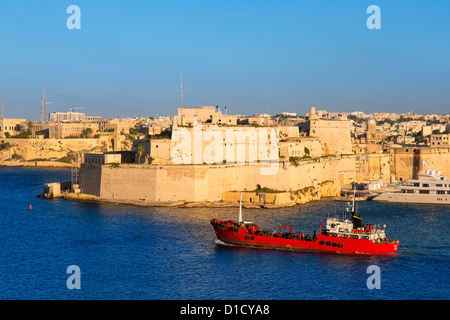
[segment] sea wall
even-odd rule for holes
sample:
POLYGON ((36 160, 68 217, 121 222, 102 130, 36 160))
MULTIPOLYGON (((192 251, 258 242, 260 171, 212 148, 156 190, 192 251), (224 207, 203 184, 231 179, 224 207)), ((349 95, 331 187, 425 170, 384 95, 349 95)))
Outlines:
POLYGON ((122 201, 141 201, 146 202, 169 201, 186 201, 190 202, 207 201, 223 201, 224 192, 233 191, 255 190, 259 188, 267 188, 280 191, 295 191, 310 187, 316 187, 326 181, 333 181, 338 185, 349 183, 355 178, 355 156, 345 156, 343 157, 327 157, 303 161, 296 166, 281 162, 277 173, 270 175, 262 175, 261 170, 265 166, 261 164, 205 165, 140 165, 132 164, 110 165, 82 165, 80 175, 80 188, 82 192, 92 194, 105 199, 114 199, 122 201))

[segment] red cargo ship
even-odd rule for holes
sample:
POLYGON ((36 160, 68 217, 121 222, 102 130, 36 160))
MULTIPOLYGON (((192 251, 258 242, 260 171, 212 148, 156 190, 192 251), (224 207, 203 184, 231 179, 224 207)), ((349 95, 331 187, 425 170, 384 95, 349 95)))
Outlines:
POLYGON ((362 222, 362 218, 356 215, 354 201, 347 210, 351 215, 351 220, 334 218, 327 219, 325 229, 320 224, 318 235, 315 231, 312 236, 301 233, 294 234, 291 227, 281 225, 279 226, 290 230, 287 232, 272 232, 260 229, 257 225, 251 222, 246 222, 242 220, 242 200, 240 206, 239 219, 237 222, 229 220, 227 221, 214 219, 210 221, 219 240, 225 243, 239 246, 252 247, 273 248, 290 250, 311 251, 358 254, 377 254, 394 253, 398 250, 399 241, 386 239, 385 230, 371 225, 364 226, 362 222))

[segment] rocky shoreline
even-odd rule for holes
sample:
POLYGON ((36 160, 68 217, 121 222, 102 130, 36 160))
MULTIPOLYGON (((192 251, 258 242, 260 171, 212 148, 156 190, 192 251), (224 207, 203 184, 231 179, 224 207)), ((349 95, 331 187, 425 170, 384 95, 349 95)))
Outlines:
MULTIPOLYGON (((166 207, 189 208, 239 208, 239 203, 233 202, 209 202, 205 201, 199 202, 178 201, 174 202, 155 202, 123 200, 107 199, 92 195, 77 193, 67 193, 61 197, 67 200, 97 202, 113 203, 146 207, 166 207)), ((289 202, 291 203, 277 204, 251 203, 243 203, 242 206, 247 209, 261 209, 265 208, 267 209, 289 207, 295 206, 296 202, 289 202)), ((43 195, 38 195, 45 198, 50 198, 43 195)))

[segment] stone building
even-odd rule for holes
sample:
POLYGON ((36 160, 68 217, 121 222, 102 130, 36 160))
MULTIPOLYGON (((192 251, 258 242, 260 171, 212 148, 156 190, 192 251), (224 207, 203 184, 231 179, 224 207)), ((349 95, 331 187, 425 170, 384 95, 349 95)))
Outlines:
POLYGON ((94 135, 98 130, 98 124, 96 123, 83 122, 73 123, 63 123, 61 122, 57 123, 49 123, 49 139, 63 139, 69 137, 80 137, 83 132, 87 129, 91 129, 94 135))
POLYGON ((352 130, 351 122, 347 120, 314 119, 309 121, 309 137, 318 137, 322 144, 325 154, 335 155, 336 153, 341 154, 352 154, 351 132, 352 130))
POLYGON ((367 120, 366 124, 365 143, 368 144, 381 144, 384 140, 386 136, 386 134, 382 132, 377 129, 377 122, 373 117, 369 117, 367 120))
POLYGON ((178 108, 178 112, 177 121, 178 126, 193 126, 199 122, 203 123, 207 123, 219 125, 237 125, 237 115, 224 115, 219 108, 211 106, 203 106, 200 108, 190 108, 184 107, 178 108))
POLYGON ((2 118, 4 119, 0 119, 0 137, 6 137, 8 131, 9 135, 14 136, 18 134, 22 131, 26 130, 27 126, 27 122, 26 119, 24 119, 2 118))
POLYGON ((450 147, 450 134, 432 134, 431 137, 430 142, 430 146, 433 147, 450 147))
POLYGON ((364 139, 366 146, 366 152, 369 153, 377 153, 381 151, 383 146, 382 145, 386 136, 386 134, 378 129, 377 126, 377 121, 372 116, 368 117, 368 118, 366 122, 366 131, 364 135, 364 139))
POLYGON ((312 157, 310 158, 321 157, 323 154, 323 148, 318 138, 310 137, 303 137, 301 138, 290 138, 283 140, 279 142, 280 158, 282 160, 287 160, 291 157, 312 157))

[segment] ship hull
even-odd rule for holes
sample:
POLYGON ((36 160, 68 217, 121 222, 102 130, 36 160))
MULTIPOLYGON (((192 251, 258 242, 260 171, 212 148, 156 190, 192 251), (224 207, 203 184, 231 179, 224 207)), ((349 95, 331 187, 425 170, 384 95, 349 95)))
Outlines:
POLYGON ((224 243, 240 246, 251 247, 269 248, 300 251, 313 251, 333 253, 362 254, 380 254, 395 253, 398 248, 398 242, 384 243, 374 243, 369 240, 339 237, 320 234, 317 237, 310 240, 292 239, 288 239, 277 237, 261 236, 248 234, 242 229, 233 231, 213 225, 217 238, 224 243))
POLYGON ((405 203, 412 203, 433 204, 445 204, 450 205, 450 195, 424 194, 415 194, 386 192, 379 195, 372 199, 372 201, 384 202, 405 203))

